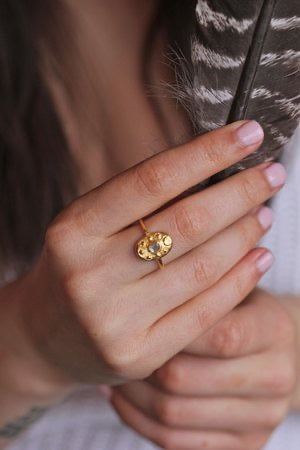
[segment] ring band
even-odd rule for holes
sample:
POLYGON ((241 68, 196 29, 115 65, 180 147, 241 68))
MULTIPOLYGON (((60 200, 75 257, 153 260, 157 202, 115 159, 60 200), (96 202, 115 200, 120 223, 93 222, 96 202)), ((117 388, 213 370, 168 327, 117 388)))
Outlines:
POLYGON ((139 218, 139 223, 141 227, 145 234, 145 236, 136 243, 135 248, 137 255, 142 259, 148 261, 156 260, 158 264, 160 269, 164 269, 164 264, 161 259, 164 256, 171 250, 172 246, 172 239, 170 235, 164 232, 158 232, 160 231, 152 232, 148 231, 143 220, 139 218))

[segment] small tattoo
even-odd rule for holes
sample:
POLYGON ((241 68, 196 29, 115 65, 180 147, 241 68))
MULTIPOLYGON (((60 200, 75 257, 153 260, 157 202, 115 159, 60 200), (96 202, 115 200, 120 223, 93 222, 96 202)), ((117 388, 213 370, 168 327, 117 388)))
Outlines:
POLYGON ((29 412, 13 421, 8 423, 0 428, 0 437, 7 438, 11 438, 16 436, 26 428, 42 416, 49 408, 47 407, 33 407, 29 412))

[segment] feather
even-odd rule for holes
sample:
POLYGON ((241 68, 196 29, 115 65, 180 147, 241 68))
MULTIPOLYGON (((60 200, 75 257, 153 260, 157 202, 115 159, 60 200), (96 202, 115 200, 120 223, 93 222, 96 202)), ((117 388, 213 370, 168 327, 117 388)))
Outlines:
POLYGON ((173 38, 171 49, 176 58, 175 68, 177 77, 177 84, 173 93, 187 110, 190 116, 195 134, 202 134, 213 129, 240 119, 255 119, 263 126, 265 134, 264 144, 254 153, 211 179, 211 183, 226 177, 238 171, 265 161, 278 160, 282 150, 293 134, 300 120, 300 0, 254 0, 250 1, 232 0, 202 0, 187 2, 181 0, 173 3, 173 16, 181 20, 179 30, 173 38), (184 6, 188 9, 183 15, 184 6), (185 29, 191 29, 190 34, 185 29))

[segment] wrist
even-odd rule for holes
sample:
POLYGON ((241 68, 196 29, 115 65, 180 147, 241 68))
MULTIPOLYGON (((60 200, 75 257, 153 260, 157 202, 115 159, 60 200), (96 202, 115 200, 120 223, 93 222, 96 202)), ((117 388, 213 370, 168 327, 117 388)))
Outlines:
POLYGON ((24 324, 24 316, 22 312, 26 305, 34 296, 38 295, 39 286, 34 282, 31 276, 32 272, 28 272, 17 280, 3 287, 0 292, 0 362, 1 366, 0 377, 0 390, 11 396, 17 396, 20 398, 32 398, 33 401, 43 404, 53 403, 67 395, 76 388, 76 384, 68 377, 52 366, 46 361, 39 352, 36 343, 30 337, 28 331, 34 323, 28 323, 24 324))

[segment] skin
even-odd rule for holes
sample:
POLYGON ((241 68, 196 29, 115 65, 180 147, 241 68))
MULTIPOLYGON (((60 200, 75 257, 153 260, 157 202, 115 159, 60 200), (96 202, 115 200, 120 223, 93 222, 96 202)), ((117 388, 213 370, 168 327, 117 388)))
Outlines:
POLYGON ((258 144, 245 147, 237 139, 237 132, 244 122, 238 122, 195 139, 187 144, 162 152, 122 173, 75 200, 57 216, 48 228, 42 253, 35 266, 20 280, 3 288, 1 302, 3 326, 1 330, 2 354, 2 396, 10 399, 8 407, 1 411, 3 426, 12 421, 10 415, 19 416, 22 410, 38 400, 38 406, 54 401, 81 382, 118 385, 128 381, 146 378, 222 319, 252 291, 263 273, 256 262, 267 250, 254 247, 266 231, 259 222, 256 207, 280 189, 271 186, 266 177, 267 163, 240 173, 219 184, 176 202, 159 212, 150 214, 196 181, 204 179, 257 148, 258 144), (141 231, 135 220, 146 215, 151 229, 160 225, 169 230, 177 247, 166 256, 168 270, 158 270, 155 264, 141 263, 132 250, 132 243, 139 239, 141 231), (124 248, 127 261, 125 265, 120 263, 120 248, 124 248), (227 255, 226 259, 220 256, 220 247, 227 255), (230 212, 226 207, 227 203, 235 206, 230 212), (110 208, 103 209, 102 205, 110 203, 110 208), (174 329, 182 331, 174 336, 174 329))
MULTIPOLYGON (((50 362, 64 370, 74 379, 91 382, 102 381, 114 384, 131 379, 145 378, 219 320, 237 304, 242 294, 246 295, 255 285, 261 275, 255 262, 266 250, 253 248, 265 231, 258 222, 257 213, 249 212, 277 191, 267 182, 265 169, 268 163, 241 173, 213 187, 177 202, 148 218, 149 229, 157 229, 158 225, 169 230, 177 247, 165 257, 169 270, 157 271, 156 264, 142 264, 132 250, 132 242, 138 241, 141 232, 138 224, 131 224, 173 198, 197 179, 206 179, 217 166, 224 167, 223 159, 233 161, 246 150, 236 139, 235 131, 242 123, 236 123, 195 139, 189 143, 161 153, 119 175, 76 200, 56 217, 48 229, 41 258, 26 279, 30 286, 40 286, 41 292, 26 303, 21 312, 25 324, 31 324, 26 332, 39 347, 41 354, 50 362), (120 247, 127 256, 126 270, 120 259, 120 247), (226 207, 228 201, 236 206, 229 212, 226 207), (73 357, 75 339, 79 340, 76 346, 76 362, 73 357), (183 330, 178 336, 173 336, 176 328, 183 330), (68 329, 62 328, 58 321, 68 324, 68 329), (219 206, 208 212, 209 205, 219 206), (111 205, 104 211, 103 204, 111 205), (221 136, 222 146, 217 146, 221 136), (166 345, 161 347, 162 337, 166 345), (222 191, 222 206, 219 200, 222 191), (221 256, 226 251, 227 259, 221 256), (152 289, 153 284, 160 294, 152 289)), ((258 146, 253 144, 246 151, 258 146)))
MULTIPOLYGON (((289 354, 288 374, 281 386, 282 401, 279 405, 277 388, 263 383, 261 389, 242 379, 242 364, 230 365, 230 355, 223 355, 224 362, 218 359, 218 348, 207 335, 232 314, 237 314, 236 323, 243 323, 244 315, 236 313, 239 304, 247 299, 262 275, 256 263, 267 249, 254 248, 265 232, 257 218, 257 208, 280 189, 269 186, 265 173, 268 164, 249 169, 201 192, 180 200, 175 199, 183 191, 238 161, 258 148, 262 141, 245 148, 237 139, 236 131, 244 122, 235 123, 190 140, 189 124, 183 112, 169 99, 161 100, 168 127, 162 127, 145 94, 140 78, 140 49, 156 3, 136 1, 113 2, 89 0, 85 2, 64 2, 71 12, 70 17, 79 58, 59 59, 61 74, 76 73, 70 86, 74 103, 70 104, 59 81, 51 70, 51 60, 45 56, 45 73, 75 159, 82 164, 82 176, 79 181, 80 193, 49 225, 41 255, 34 267, 20 279, 3 288, 0 293, 1 300, 0 355, 1 359, 0 396, 6 406, 0 410, 0 421, 3 427, 37 407, 54 404, 82 382, 124 386, 115 391, 113 403, 124 420, 125 414, 134 429, 168 448, 175 448, 174 440, 180 442, 181 448, 195 445, 195 438, 213 448, 220 437, 237 441, 237 437, 228 431, 238 429, 241 418, 237 412, 221 436, 219 430, 204 435, 199 429, 217 427, 218 415, 211 414, 207 402, 206 417, 196 414, 209 390, 219 409, 232 408, 232 401, 244 396, 243 385, 254 399, 267 397, 264 412, 276 403, 277 420, 283 412, 286 400, 290 395, 295 374, 293 343, 294 329, 290 317, 274 298, 270 303, 273 320, 262 299, 249 308, 249 316, 259 317, 274 328, 283 317, 287 324, 282 333, 286 347, 267 354, 273 367, 289 354), (145 216, 149 230, 166 229, 176 244, 164 260, 168 268, 160 272, 155 263, 142 262, 133 252, 133 245, 142 235, 137 219, 145 216), (208 384, 203 392, 185 380, 172 387, 169 366, 189 369, 189 380, 197 378, 209 356, 214 356, 206 370, 208 384), (173 413, 164 399, 180 404, 188 385, 193 398, 192 413, 186 414, 184 425, 173 413), (213 382, 212 375, 217 365, 223 373, 237 372, 235 387, 224 385, 223 376, 213 382), (105 52, 105 46, 95 49, 95 42, 103 43, 108 32, 110 40, 110 52, 105 52), (121 55, 126 55, 121 85, 119 67, 121 55), (126 27, 132 39, 123 39, 119 32, 126 27), (150 391, 156 400, 157 409, 148 399, 150 391), (226 391, 229 398, 221 404, 219 399, 226 391), (141 388, 146 402, 138 404, 141 388), (88 80, 84 67, 92 68, 88 80), (110 95, 118 87, 117 96, 110 95)), ((167 79, 171 75, 157 59, 165 45, 164 36, 160 35, 156 47, 156 57, 151 64, 154 80, 167 79)), ((252 421, 250 405, 244 420, 249 436, 257 436, 257 423, 252 421)), ((268 339, 261 333, 260 340, 247 350, 254 359, 268 339)), ((259 384, 260 366, 252 364, 252 378, 259 384)), ((247 441, 238 440, 241 449, 247 441)))
MULTIPOLYGON (((294 324, 287 310, 274 296, 260 289, 255 289, 245 300, 202 336, 186 347, 184 351, 172 358, 145 380, 132 382, 113 389, 111 393, 111 402, 124 422, 141 434, 166 449, 199 449, 205 448, 217 450, 252 449, 261 449, 275 429, 294 405, 295 399, 296 372, 297 359, 294 324)), ((290 299, 294 304, 296 299, 290 299)))

